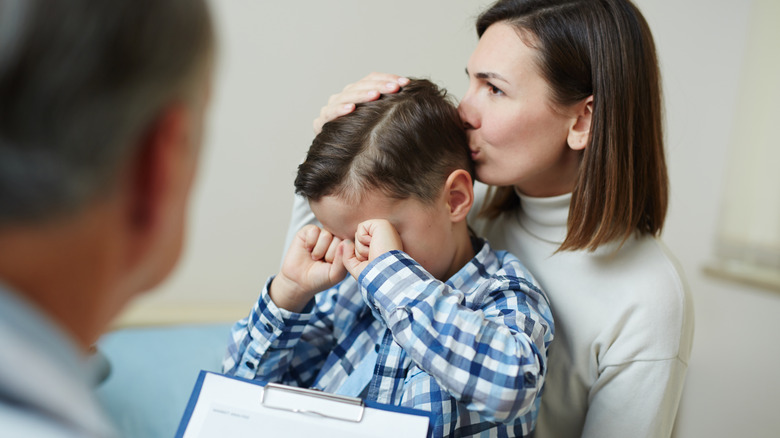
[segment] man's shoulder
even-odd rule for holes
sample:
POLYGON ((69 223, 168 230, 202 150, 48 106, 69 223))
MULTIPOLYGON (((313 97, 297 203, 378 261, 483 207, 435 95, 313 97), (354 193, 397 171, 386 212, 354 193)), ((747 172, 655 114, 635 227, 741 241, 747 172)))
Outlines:
POLYGON ((0 401, 0 424, 2 424, 3 436, 24 437, 57 438, 70 438, 83 437, 83 433, 71 428, 67 425, 48 416, 41 412, 22 408, 16 405, 11 405, 0 401))

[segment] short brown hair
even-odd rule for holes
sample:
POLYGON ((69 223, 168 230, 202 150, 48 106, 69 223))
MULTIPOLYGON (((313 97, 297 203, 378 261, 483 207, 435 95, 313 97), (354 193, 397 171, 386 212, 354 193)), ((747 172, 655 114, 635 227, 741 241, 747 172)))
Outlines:
POLYGON ((417 79, 412 81, 395 94, 383 95, 379 100, 358 105, 354 112, 326 123, 311 145, 305 160, 299 167, 295 183, 296 193, 315 201, 330 195, 344 196, 359 199, 368 189, 379 189, 389 197, 400 199, 413 197, 425 202, 433 201, 439 194, 447 177, 454 170, 465 169, 473 174, 467 138, 455 106, 447 97, 447 93, 428 80, 417 79))
MULTIPOLYGON (((603 243, 626 239, 636 232, 656 235, 662 228, 667 210, 668 180, 663 147, 661 85, 654 43, 649 27, 638 9, 629 0, 499 0, 479 16, 476 26, 479 37, 493 24, 503 22, 513 26, 525 43, 538 50, 536 66, 550 87, 552 105, 560 107, 571 105, 593 95, 594 101, 589 145, 585 148, 572 195, 566 239, 558 250, 595 249, 603 243)), ((495 189, 481 213, 493 218, 518 206, 518 200, 511 186, 495 189)))

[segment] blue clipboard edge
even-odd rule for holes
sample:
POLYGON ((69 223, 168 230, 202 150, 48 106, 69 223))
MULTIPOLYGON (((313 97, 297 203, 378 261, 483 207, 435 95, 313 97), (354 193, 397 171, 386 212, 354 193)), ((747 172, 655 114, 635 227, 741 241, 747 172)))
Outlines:
MULTIPOLYGON (((201 370, 196 381, 189 400, 184 412, 175 436, 175 438, 182 438, 191 418, 193 412, 199 398, 201 389, 207 374, 212 374, 260 386, 265 386, 265 381, 250 380, 234 376, 227 375, 210 371, 201 370)), ((427 437, 432 437, 432 430, 431 426, 434 420, 432 412, 411 408, 399 406, 384 404, 364 399, 365 407, 406 414, 429 417, 427 437)))
POLYGON ((175 438, 182 438, 190 420, 200 394, 200 393, 207 371, 201 370, 196 381, 187 405, 184 411, 178 428, 175 435, 175 438))

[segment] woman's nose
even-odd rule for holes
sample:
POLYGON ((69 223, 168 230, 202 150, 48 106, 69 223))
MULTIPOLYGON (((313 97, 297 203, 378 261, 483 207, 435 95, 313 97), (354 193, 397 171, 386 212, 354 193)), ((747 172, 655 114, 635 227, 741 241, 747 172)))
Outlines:
POLYGON ((477 116, 477 112, 472 104, 471 97, 470 93, 467 93, 460 102, 458 106, 458 111, 464 127, 466 130, 479 128, 479 119, 477 116))

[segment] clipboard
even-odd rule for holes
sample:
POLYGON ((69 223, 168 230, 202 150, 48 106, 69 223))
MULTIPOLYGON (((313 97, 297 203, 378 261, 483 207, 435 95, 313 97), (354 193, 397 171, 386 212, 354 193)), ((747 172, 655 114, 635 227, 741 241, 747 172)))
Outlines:
POLYGON ((229 436, 278 437, 334 438, 371 436, 380 438, 415 437, 421 438, 430 436, 431 412, 365 401, 361 399, 279 384, 249 380, 201 370, 176 434, 176 438, 213 438, 229 436))

